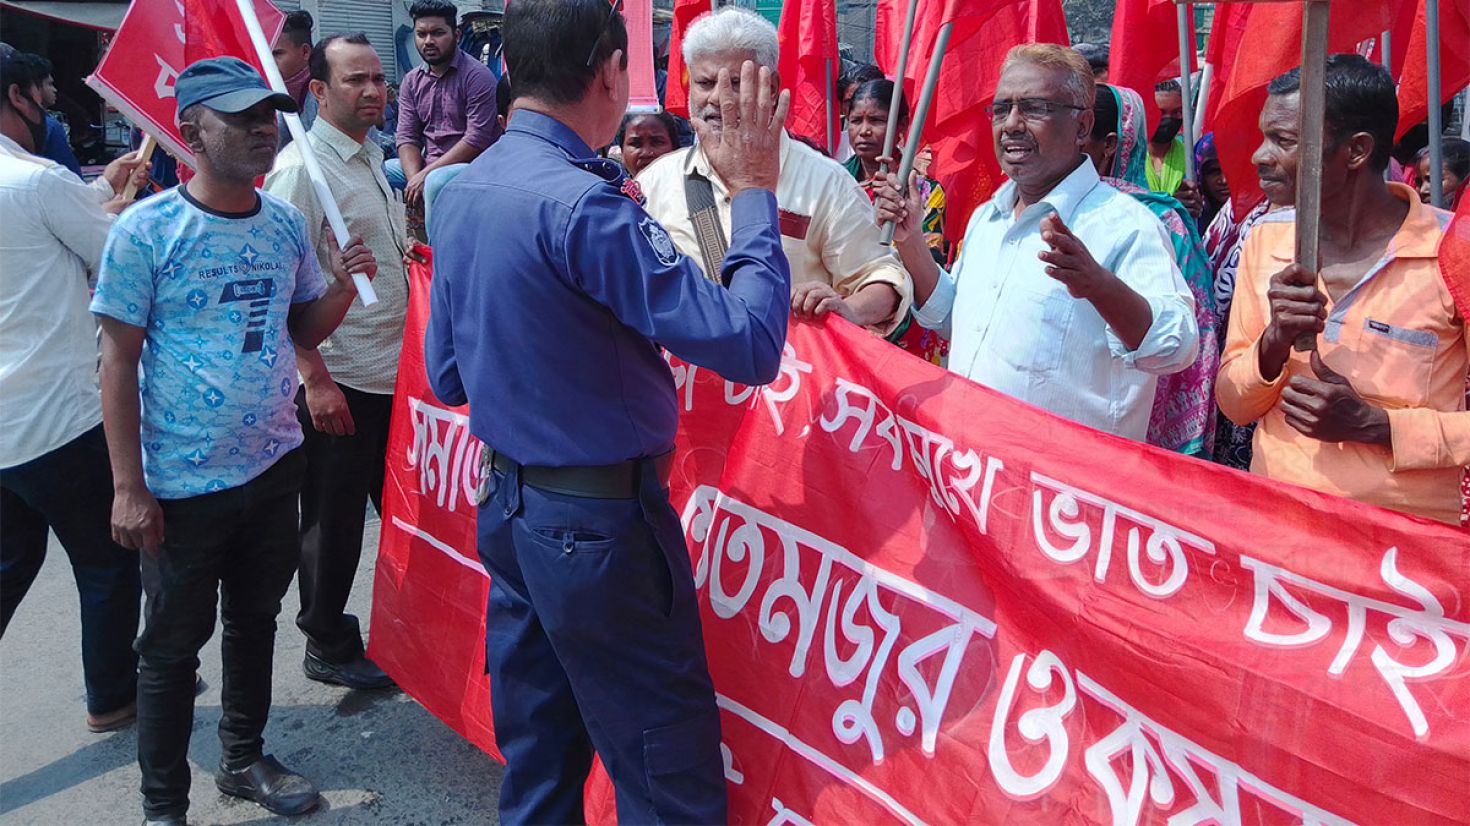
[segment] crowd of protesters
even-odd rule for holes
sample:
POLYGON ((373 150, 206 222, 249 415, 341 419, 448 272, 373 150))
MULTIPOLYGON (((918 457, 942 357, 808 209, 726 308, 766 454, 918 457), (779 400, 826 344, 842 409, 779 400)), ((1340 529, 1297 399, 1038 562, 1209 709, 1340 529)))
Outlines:
MULTIPOLYGON (((178 120, 194 166, 185 184, 149 188, 149 159, 128 154, 87 185, 54 116, 49 62, 5 47, 0 60, 0 419, 7 433, 0 447, 0 631, 37 575, 52 530, 70 558, 81 599, 87 726, 98 733, 137 723, 146 822, 183 823, 189 804, 188 752, 199 652, 220 618, 225 675, 218 788, 285 815, 308 811, 320 801, 311 783, 264 752, 277 615, 294 575, 299 586, 307 677, 359 689, 388 689, 393 681, 364 655, 363 629, 345 610, 362 549, 366 506, 379 507, 411 264, 431 246, 462 261, 477 222, 501 220, 470 194, 492 180, 501 136, 548 128, 539 101, 573 106, 609 68, 565 71, 527 63, 528 93, 458 47, 462 21, 448 0, 417 0, 410 8, 421 65, 392 87, 372 43, 362 33, 315 33, 308 13, 292 13, 273 51, 288 91, 272 92, 248 64, 224 57, 192 64, 177 79, 178 120), (307 173, 304 152, 316 154, 352 239, 339 249, 307 173), (350 272, 372 276, 378 303, 357 303, 350 272), (285 114, 302 116, 308 147, 290 140, 285 114)), ((1354 54, 1327 61, 1320 272, 1293 264, 1301 91, 1296 70, 1271 82, 1257 137, 1181 134, 1184 100, 1177 80, 1144 90, 1108 85, 1106 48, 1028 44, 1007 55, 987 118, 1005 183, 947 238, 943 168, 898 181, 882 148, 888 127, 907 133, 909 110, 891 111, 893 81, 869 65, 843 73, 834 90, 844 125, 835 158, 782 132, 773 191, 795 320, 835 314, 938 366, 1087 427, 1264 476, 1447 523, 1462 523, 1470 438, 1466 318, 1435 258, 1449 215, 1430 203, 1428 152, 1394 145, 1398 106, 1388 71, 1354 54), (1216 141, 1252 140, 1262 200, 1240 204, 1221 170, 1216 141), (1152 95, 1162 118, 1146 124, 1143 95, 1152 95), (891 247, 879 239, 883 222, 896 226, 891 247)), ((758 14, 727 6, 692 23, 682 41, 693 129, 669 113, 631 115, 586 165, 620 163, 641 189, 652 227, 705 279, 729 289, 730 257, 749 246, 750 179, 730 180, 721 131, 732 109, 731 77, 779 89, 777 31, 758 14)), ((1444 140, 1443 202, 1453 206, 1470 181, 1470 144, 1444 140)), ((525 15, 555 15, 528 0, 525 15)))

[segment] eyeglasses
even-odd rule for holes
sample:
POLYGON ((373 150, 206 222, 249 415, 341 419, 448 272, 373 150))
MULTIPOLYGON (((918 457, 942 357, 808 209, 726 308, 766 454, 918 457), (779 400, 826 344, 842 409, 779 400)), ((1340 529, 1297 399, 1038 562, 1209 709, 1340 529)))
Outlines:
POLYGON ((603 35, 608 29, 614 17, 619 11, 621 4, 621 0, 610 0, 609 5, 610 9, 607 17, 602 25, 599 29, 598 33, 593 42, 592 48, 587 57, 585 64, 586 68, 592 68, 594 63, 600 42, 603 35))
POLYGON ((994 122, 1006 121, 1014 108, 1019 110, 1022 118, 1027 121, 1038 122, 1045 120, 1061 110, 1083 111, 1088 108, 1040 98, 1024 98, 1011 101, 996 101, 984 109, 994 122))

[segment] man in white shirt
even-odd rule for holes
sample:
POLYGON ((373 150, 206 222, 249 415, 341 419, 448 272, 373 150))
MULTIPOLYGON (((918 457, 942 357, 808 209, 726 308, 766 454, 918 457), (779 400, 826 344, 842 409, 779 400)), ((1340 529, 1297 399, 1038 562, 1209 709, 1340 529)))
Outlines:
MULTIPOLYGON (((306 138, 322 167, 352 236, 361 236, 382 266, 374 284, 380 301, 369 308, 355 301, 339 326, 317 349, 295 348, 303 384, 296 397, 308 466, 301 494, 301 561, 298 575, 301 603, 297 624, 308 638, 303 668, 308 678, 356 689, 387 688, 394 683, 383 671, 365 657, 358 618, 345 612, 360 560, 367 503, 380 510, 389 426, 408 295, 407 275, 402 265, 407 235, 403 201, 393 192, 382 170, 384 153, 367 137, 387 100, 386 81, 378 54, 363 34, 331 35, 315 45, 309 60, 310 96, 319 101, 319 115, 306 138)), ((301 209, 320 264, 329 268, 333 243, 306 169, 301 146, 293 143, 280 153, 263 189, 301 209)))
MULTIPOLYGON (((776 191, 783 248, 791 267, 792 308, 798 317, 816 317, 832 311, 852 322, 888 335, 903 319, 911 302, 912 286, 897 257, 881 241, 872 220, 873 207, 851 175, 841 165, 783 133, 781 141, 781 172, 776 191)), ((646 209, 669 233, 677 249, 698 263, 706 274, 718 273, 731 229, 731 197, 725 182, 713 171, 701 148, 697 146, 667 154, 643 170, 637 180, 647 198, 646 209), (691 186, 707 191, 707 209, 691 200, 691 186)), ((721 124, 717 79, 722 68, 737 82, 746 59, 768 69, 777 88, 777 35, 773 24, 748 9, 728 5, 698 19, 683 37, 683 52, 690 76, 690 116, 717 132, 721 124)))
POLYGON ((96 328, 88 308, 88 285, 95 277, 111 219, 102 202, 114 194, 107 177, 122 184, 130 173, 147 169, 133 156, 114 163, 100 186, 88 186, 59 164, 34 154, 46 129, 36 62, 6 46, 0 53, 0 233, 0 605, 0 636, 38 573, 46 553, 49 531, 54 531, 70 558, 81 599, 82 651, 89 729, 98 733, 122 727, 135 718, 137 656, 132 647, 139 619, 140 582, 138 556, 114 543, 110 533, 112 481, 96 380, 97 360, 96 328))
POLYGON ((1138 441, 1146 436, 1158 376, 1179 371, 1194 362, 1199 341, 1192 296, 1174 262, 1165 227, 1134 199, 1100 182, 1094 167, 1078 148, 1092 128, 1094 85, 1089 63, 1071 48, 1047 44, 1018 45, 1006 57, 991 109, 996 154, 1009 179, 970 219, 960 256, 951 274, 935 265, 918 224, 925 208, 917 200, 905 201, 891 179, 878 181, 879 220, 897 220, 896 244, 915 284, 916 321, 951 338, 950 369, 989 387, 1091 427, 1138 441))

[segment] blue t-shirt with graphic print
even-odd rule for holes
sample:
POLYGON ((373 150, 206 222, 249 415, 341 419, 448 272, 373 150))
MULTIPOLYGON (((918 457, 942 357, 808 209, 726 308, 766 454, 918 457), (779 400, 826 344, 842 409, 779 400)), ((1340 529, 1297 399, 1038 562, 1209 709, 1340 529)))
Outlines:
POLYGON ((237 487, 260 475, 303 440, 293 399, 297 384, 296 361, 286 322, 291 305, 320 297, 327 288, 307 235, 304 216, 287 202, 259 191, 256 209, 244 214, 222 214, 197 203, 181 186, 144 201, 124 212, 113 224, 105 246, 92 311, 147 330, 140 364, 141 434, 146 482, 158 499, 179 499, 237 487))

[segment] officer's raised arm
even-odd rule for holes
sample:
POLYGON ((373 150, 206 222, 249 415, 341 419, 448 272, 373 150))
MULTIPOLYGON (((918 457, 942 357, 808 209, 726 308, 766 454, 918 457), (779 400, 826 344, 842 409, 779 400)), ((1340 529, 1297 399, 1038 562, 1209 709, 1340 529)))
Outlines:
POLYGON ((789 313, 790 271, 781 243, 774 191, 779 173, 780 139, 789 106, 789 92, 777 93, 771 72, 748 61, 742 66, 740 92, 734 92, 728 72, 722 71, 718 80, 722 127, 715 131, 696 121, 706 153, 732 192, 730 244, 721 269, 728 291, 704 278, 696 263, 679 253, 661 224, 611 190, 589 192, 571 223, 582 230, 571 235, 567 258, 572 276, 588 294, 605 304, 624 323, 655 340, 680 357, 715 371, 730 380, 748 384, 766 384, 778 375, 789 313), (609 249, 634 249, 639 258, 636 269, 606 254, 609 249), (600 221, 579 221, 596 215, 600 221))

